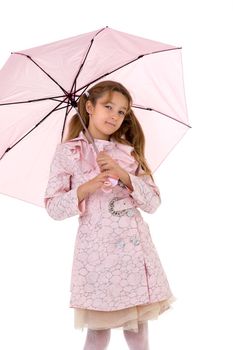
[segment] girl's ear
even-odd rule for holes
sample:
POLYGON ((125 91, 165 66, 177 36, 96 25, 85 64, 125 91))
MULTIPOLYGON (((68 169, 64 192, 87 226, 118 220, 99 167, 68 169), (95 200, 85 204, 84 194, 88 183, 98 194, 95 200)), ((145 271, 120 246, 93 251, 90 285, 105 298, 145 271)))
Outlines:
POLYGON ((93 110, 93 106, 91 102, 92 101, 87 101, 86 104, 86 109, 87 113, 92 114, 93 110))

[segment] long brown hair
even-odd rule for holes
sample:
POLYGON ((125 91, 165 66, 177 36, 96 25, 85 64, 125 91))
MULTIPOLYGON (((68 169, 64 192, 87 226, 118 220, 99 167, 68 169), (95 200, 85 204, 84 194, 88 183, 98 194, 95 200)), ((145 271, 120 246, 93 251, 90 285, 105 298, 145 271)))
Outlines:
MULTIPOLYGON (((144 152, 145 146, 145 137, 142 128, 131 107, 133 102, 129 91, 120 83, 116 81, 107 80, 97 83, 88 90, 89 94, 88 98, 85 94, 82 94, 77 103, 79 113, 82 117, 84 124, 88 129, 89 121, 89 115, 86 109, 86 103, 89 99, 94 107, 99 99, 106 93, 107 102, 111 100, 112 94, 114 91, 122 93, 128 100, 128 107, 123 121, 119 129, 110 135, 119 143, 132 146, 134 149, 131 153, 140 165, 144 172, 142 175, 150 175, 153 181, 154 181, 151 170, 150 169, 145 158, 144 152)), ((84 130, 77 113, 71 117, 69 124, 67 138, 62 142, 66 142, 79 136, 80 131, 84 130)))

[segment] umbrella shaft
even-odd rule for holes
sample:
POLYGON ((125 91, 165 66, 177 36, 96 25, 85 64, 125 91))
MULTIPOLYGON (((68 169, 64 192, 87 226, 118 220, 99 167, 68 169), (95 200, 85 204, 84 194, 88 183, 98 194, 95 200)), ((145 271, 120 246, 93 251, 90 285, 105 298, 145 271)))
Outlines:
POLYGON ((91 142, 94 148, 97 155, 98 155, 98 150, 96 146, 93 138, 86 126, 84 122, 83 121, 82 117, 81 117, 77 107, 72 106, 75 108, 75 109, 77 113, 82 124, 82 125, 86 131, 88 136, 89 136, 91 142))

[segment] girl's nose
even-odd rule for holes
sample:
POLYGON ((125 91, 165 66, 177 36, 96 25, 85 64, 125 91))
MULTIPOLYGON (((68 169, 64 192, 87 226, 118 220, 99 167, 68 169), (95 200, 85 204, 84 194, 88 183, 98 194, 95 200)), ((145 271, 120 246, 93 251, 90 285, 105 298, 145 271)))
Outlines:
POLYGON ((116 111, 115 113, 114 110, 111 115, 112 120, 117 121, 119 117, 116 111))
POLYGON ((115 125, 117 121, 117 117, 116 117, 112 115, 110 119, 110 122, 114 123, 115 125))

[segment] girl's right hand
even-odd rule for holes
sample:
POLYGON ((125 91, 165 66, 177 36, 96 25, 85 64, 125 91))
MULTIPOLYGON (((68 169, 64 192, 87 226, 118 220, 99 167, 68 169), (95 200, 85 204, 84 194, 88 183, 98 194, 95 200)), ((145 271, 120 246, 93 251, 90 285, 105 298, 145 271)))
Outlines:
POLYGON ((89 194, 95 192, 95 191, 103 186, 105 181, 110 177, 119 179, 117 177, 110 173, 110 171, 104 171, 102 172, 101 172, 96 176, 92 179, 88 181, 82 185, 85 192, 89 194))

